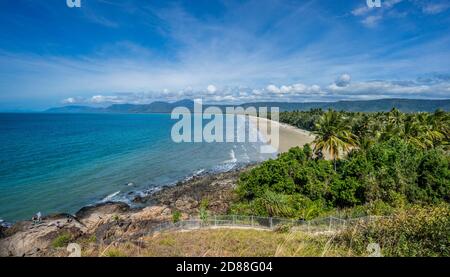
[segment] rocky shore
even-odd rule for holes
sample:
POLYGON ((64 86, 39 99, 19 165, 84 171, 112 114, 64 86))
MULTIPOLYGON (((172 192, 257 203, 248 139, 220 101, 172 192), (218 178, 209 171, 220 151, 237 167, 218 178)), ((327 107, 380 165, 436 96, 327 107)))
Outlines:
POLYGON ((128 241, 138 243, 140 238, 146 235, 152 227, 164 222, 172 220, 172 216, 175 211, 179 211, 182 219, 198 214, 201 202, 207 203, 207 210, 213 214, 223 214, 227 212, 235 196, 233 191, 236 186, 238 178, 241 172, 248 170, 253 166, 243 168, 223 173, 211 174, 195 177, 171 187, 167 187, 149 196, 137 198, 133 201, 143 204, 144 208, 134 209, 123 203, 105 203, 93 206, 84 207, 73 215, 67 214, 60 214, 44 217, 40 222, 24 221, 19 222, 8 228, 0 228, 0 256, 68 256, 68 251, 59 245, 58 241, 97 244, 107 245, 115 241, 128 241))

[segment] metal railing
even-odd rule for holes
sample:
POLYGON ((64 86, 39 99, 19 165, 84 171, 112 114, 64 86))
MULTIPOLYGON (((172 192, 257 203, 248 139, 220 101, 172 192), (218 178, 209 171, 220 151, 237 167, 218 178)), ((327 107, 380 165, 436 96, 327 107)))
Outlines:
POLYGON ((275 230, 285 228, 292 230, 311 233, 326 232, 333 232, 340 231, 348 227, 363 223, 373 222, 384 217, 374 216, 370 216, 348 219, 344 219, 333 217, 320 218, 307 221, 283 218, 273 217, 247 216, 239 215, 213 215, 206 218, 201 219, 197 217, 192 217, 186 220, 182 220, 177 222, 165 222, 154 226, 149 230, 149 234, 171 231, 189 230, 205 228, 223 228, 227 227, 238 228, 247 228, 267 230, 275 230))

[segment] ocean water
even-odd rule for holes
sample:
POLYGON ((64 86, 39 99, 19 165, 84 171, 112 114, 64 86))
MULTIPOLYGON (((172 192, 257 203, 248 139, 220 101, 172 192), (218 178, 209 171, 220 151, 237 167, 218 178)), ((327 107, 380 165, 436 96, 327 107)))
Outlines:
MULTIPOLYGON (((0 219, 11 222, 30 218, 39 211, 45 214, 61 212, 73 213, 84 206, 105 201, 121 201, 128 202, 137 195, 145 194, 197 174, 218 171, 227 171, 244 164, 266 160, 275 154, 259 154, 259 147, 262 142, 250 143, 174 143, 171 138, 171 128, 177 121, 171 119, 169 114, 0 114, 0 219)), ((235 130, 243 133, 252 127, 247 125, 247 130, 235 130)))

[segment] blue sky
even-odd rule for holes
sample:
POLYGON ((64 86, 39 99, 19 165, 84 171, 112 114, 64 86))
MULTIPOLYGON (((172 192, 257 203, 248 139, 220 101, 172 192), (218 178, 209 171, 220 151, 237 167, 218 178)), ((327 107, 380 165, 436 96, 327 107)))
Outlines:
POLYGON ((367 99, 397 97, 410 98, 450 98, 450 0, 381 0, 381 8, 368 8, 365 0, 338 1, 334 0, 288 1, 263 0, 245 1, 224 1, 81 0, 82 8, 68 8, 65 0, 0 0, 0 110, 39 109, 67 104, 104 105, 115 103, 147 103, 157 100, 173 101, 186 98, 202 98, 207 102, 233 103, 257 101, 333 101, 343 99, 367 99))

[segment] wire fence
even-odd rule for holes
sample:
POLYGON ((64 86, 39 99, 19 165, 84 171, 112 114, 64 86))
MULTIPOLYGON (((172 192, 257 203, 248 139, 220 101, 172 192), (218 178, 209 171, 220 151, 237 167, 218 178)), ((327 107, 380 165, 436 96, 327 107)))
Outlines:
POLYGON ((269 230, 279 230, 286 228, 295 231, 301 231, 310 233, 329 232, 335 232, 340 231, 358 224, 365 224, 376 221, 385 217, 377 216, 370 216, 348 219, 344 219, 333 217, 329 217, 314 219, 308 221, 274 217, 246 216, 240 215, 215 215, 204 218, 192 217, 186 220, 182 220, 177 222, 164 222, 153 227, 149 232, 150 235, 167 231, 171 231, 192 230, 206 228, 223 228, 227 227, 236 228, 247 228, 269 230))

